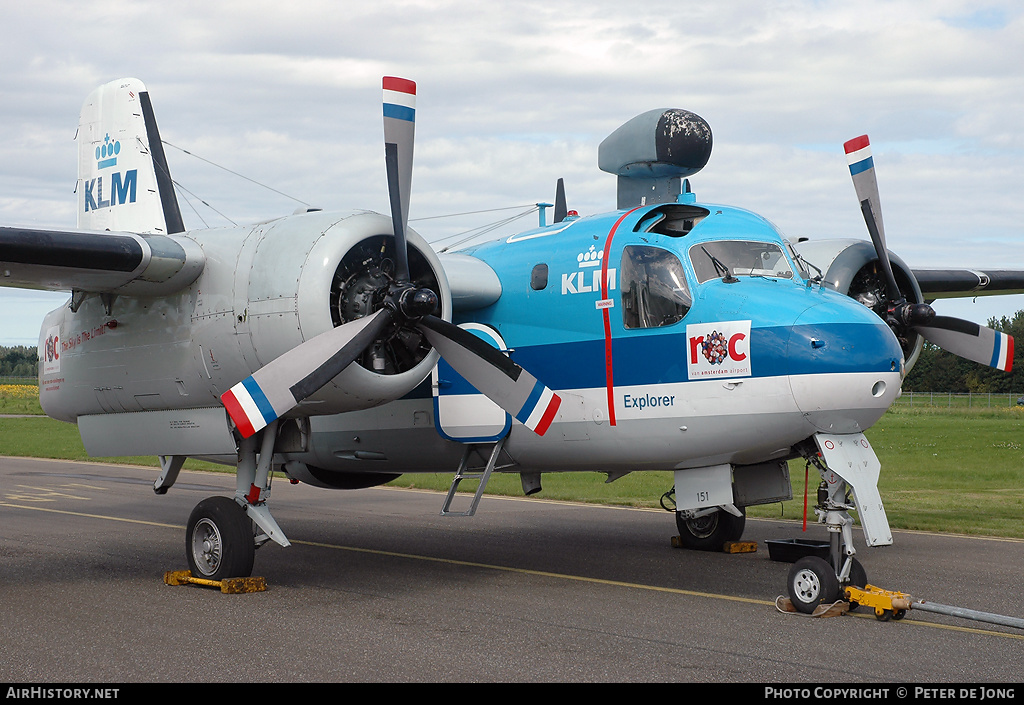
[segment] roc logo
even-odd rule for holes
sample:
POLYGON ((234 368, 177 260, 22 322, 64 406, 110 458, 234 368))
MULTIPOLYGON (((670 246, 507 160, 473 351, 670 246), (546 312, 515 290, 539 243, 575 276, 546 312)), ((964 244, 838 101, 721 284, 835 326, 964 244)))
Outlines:
MULTIPOLYGON (((588 251, 579 253, 577 257, 578 269, 574 272, 561 274, 561 294, 568 294, 601 292, 601 266, 604 252, 592 245, 588 251)), ((609 268, 607 272, 607 287, 609 291, 616 289, 616 270, 609 268)))
POLYGON ((713 365, 721 364, 729 355, 728 347, 729 341, 719 331, 714 331, 700 343, 701 351, 704 357, 713 365))
POLYGON ((41 346, 40 354, 44 375, 48 375, 60 372, 60 339, 59 326, 49 327, 47 333, 47 337, 41 346))
POLYGON ((724 377, 751 376, 751 371, 749 342, 750 340, 750 320, 687 325, 688 354, 688 380, 724 377))

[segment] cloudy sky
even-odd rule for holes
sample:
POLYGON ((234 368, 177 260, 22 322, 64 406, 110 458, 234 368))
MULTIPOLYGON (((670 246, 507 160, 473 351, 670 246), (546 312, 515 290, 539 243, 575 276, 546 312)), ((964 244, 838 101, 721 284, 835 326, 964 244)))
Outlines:
MULTIPOLYGON (((418 82, 416 163, 410 217, 414 219, 502 208, 508 210, 412 223, 429 241, 471 230, 553 199, 556 178, 566 179, 569 205, 585 215, 613 208, 616 178, 597 170, 597 144, 633 115, 655 108, 682 107, 704 116, 714 130, 714 150, 707 169, 691 179, 699 200, 742 206, 765 215, 791 237, 867 237, 841 148, 845 140, 866 132, 872 137, 889 246, 912 266, 1024 267, 1024 7, 1016 0, 847 0, 584 1, 480 3, 460 0, 241 2, 30 2, 4 5, 0 49, 0 224, 63 228, 75 227, 76 129, 81 103, 93 87, 124 76, 141 78, 150 91, 174 176, 187 228, 241 224, 289 213, 303 202, 328 209, 365 208, 387 212, 380 110, 380 76, 409 76, 418 82), (180 148, 275 189, 285 197, 182 153, 180 148)), ((35 344, 43 313, 64 301, 60 294, 0 290, 0 345, 35 344)), ((937 305, 938 312, 982 321, 1024 308, 1024 297, 991 297, 937 305)), ((505 228, 524 229, 536 223, 535 213, 505 228)))

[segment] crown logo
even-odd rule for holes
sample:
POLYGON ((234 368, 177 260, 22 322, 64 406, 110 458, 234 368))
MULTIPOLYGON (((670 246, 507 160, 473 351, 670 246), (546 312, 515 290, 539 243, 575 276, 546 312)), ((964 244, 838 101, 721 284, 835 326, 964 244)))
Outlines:
POLYGON ((104 138, 103 144, 96 147, 95 153, 97 162, 97 168, 102 169, 114 166, 118 163, 116 155, 119 154, 121 147, 119 141, 112 141, 108 133, 104 138))
POLYGON ((594 245, 592 245, 587 252, 581 253, 577 256, 578 265, 580 268, 587 267, 596 267, 600 265, 603 257, 603 251, 598 251, 594 245))

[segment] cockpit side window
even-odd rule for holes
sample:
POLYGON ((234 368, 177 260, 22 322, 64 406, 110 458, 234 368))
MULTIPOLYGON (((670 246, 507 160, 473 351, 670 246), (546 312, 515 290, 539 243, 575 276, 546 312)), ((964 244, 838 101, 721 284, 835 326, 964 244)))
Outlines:
POLYGON ((626 246, 623 251, 620 277, 622 296, 623 324, 628 329, 663 327, 676 323, 684 317, 693 304, 681 262, 671 251, 651 246, 626 246))

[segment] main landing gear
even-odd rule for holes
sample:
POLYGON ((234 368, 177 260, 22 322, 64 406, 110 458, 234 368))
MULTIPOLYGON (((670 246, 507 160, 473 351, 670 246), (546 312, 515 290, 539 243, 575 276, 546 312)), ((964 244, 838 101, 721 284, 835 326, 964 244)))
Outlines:
MULTIPOLYGON (((266 427, 260 435, 240 441, 236 479, 236 490, 233 498, 211 497, 203 500, 193 510, 188 521, 185 540, 186 556, 190 572, 195 577, 209 580, 248 577, 253 571, 255 549, 272 540, 284 547, 291 545, 266 507, 270 492, 271 469, 278 426, 276 420, 266 427)), ((162 473, 154 485, 154 491, 162 495, 174 483, 184 457, 161 458, 162 473)))
POLYGON ((720 551, 724 543, 731 541, 739 541, 745 528, 745 509, 739 509, 740 515, 736 516, 723 509, 698 511, 679 511, 675 513, 680 545, 685 548, 708 551, 720 551))
POLYGON ((193 576, 211 580, 221 580, 234 577, 246 577, 252 574, 255 554, 255 547, 253 523, 239 504, 231 498, 215 496, 205 499, 196 506, 189 518, 186 533, 186 552, 189 568, 193 576))

